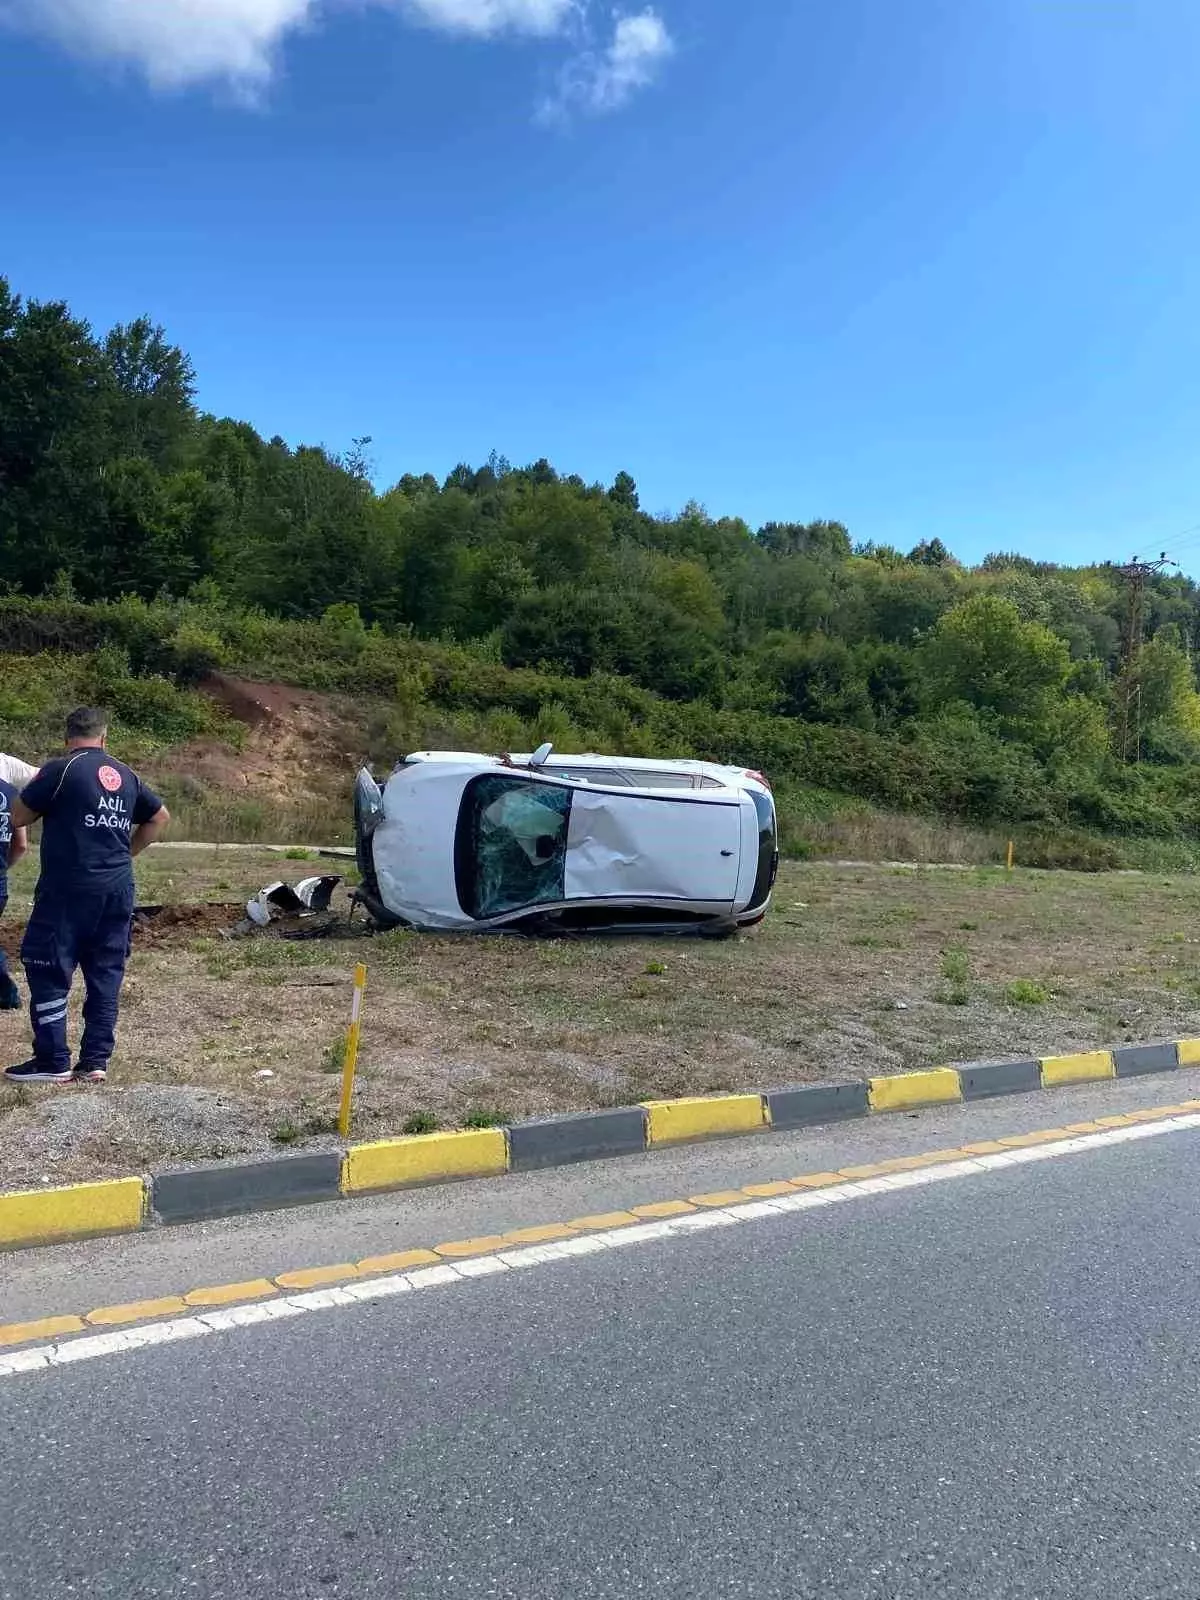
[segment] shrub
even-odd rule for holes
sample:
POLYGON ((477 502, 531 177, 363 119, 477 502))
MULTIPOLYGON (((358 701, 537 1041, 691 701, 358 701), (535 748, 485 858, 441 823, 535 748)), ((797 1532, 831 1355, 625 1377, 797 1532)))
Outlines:
POLYGON ((1029 1006, 1045 1004, 1051 999, 1049 990, 1040 982, 1027 979, 1016 979, 1007 985, 1004 992, 1006 1001, 1012 1005, 1029 1006))
POLYGON ((1034 833, 1021 836, 1016 843, 1016 859, 1018 865, 1049 870, 1066 870, 1090 872, 1113 871, 1121 866, 1121 853, 1112 841, 1071 829, 1066 829, 1051 833, 1034 833))
POLYGON ((224 649, 221 639, 216 633, 186 621, 175 632, 170 641, 173 671, 186 684, 198 683, 211 673, 219 669, 224 664, 224 649))
POLYGON ((499 1127, 508 1123, 510 1119, 507 1113, 498 1110, 476 1109, 463 1118, 462 1127, 469 1130, 488 1129, 499 1127))

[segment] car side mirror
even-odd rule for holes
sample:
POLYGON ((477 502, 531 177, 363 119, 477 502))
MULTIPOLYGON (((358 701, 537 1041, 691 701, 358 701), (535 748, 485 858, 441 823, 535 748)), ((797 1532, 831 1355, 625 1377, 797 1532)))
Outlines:
POLYGON ((530 767, 542 767, 549 759, 553 752, 554 747, 551 742, 545 742, 534 752, 530 759, 530 767))

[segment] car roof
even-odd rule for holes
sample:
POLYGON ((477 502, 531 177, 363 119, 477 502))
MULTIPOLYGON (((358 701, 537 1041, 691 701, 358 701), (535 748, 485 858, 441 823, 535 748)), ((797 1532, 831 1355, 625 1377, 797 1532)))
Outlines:
MULTIPOLYGON (((749 776, 747 769, 725 764, 689 758, 667 759, 554 751, 545 764, 550 768, 555 769, 574 765, 618 771, 654 773, 659 772, 684 772, 723 778, 749 776)), ((500 763, 497 755, 478 752, 429 750, 411 753, 405 760, 456 765, 473 761, 489 764, 500 763)), ((509 758, 515 765, 524 766, 530 762, 532 752, 514 753, 509 758)))

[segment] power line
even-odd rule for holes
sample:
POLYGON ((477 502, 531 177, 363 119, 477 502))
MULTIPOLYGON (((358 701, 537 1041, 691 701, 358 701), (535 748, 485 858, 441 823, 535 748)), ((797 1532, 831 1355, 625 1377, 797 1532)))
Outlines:
MULTIPOLYGON (((1189 548, 1200 543, 1200 522, 1182 530, 1168 541, 1173 549, 1179 550, 1189 548)), ((1154 547, 1149 542, 1135 553, 1133 560, 1144 559, 1148 551, 1154 547)))

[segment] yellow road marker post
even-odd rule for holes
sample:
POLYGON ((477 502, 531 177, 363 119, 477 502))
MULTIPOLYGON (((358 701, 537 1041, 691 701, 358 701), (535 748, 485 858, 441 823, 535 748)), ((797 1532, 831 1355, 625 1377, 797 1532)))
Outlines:
POLYGON ((338 1120, 338 1130, 342 1138, 349 1136, 355 1077, 360 1037, 362 1007, 368 969, 362 962, 356 966, 351 1021, 347 1032, 344 1053, 342 1086, 338 1120))
POLYGON ((1009 839, 1007 849, 1006 870, 1011 874, 1014 864, 1014 841, 1009 839))

